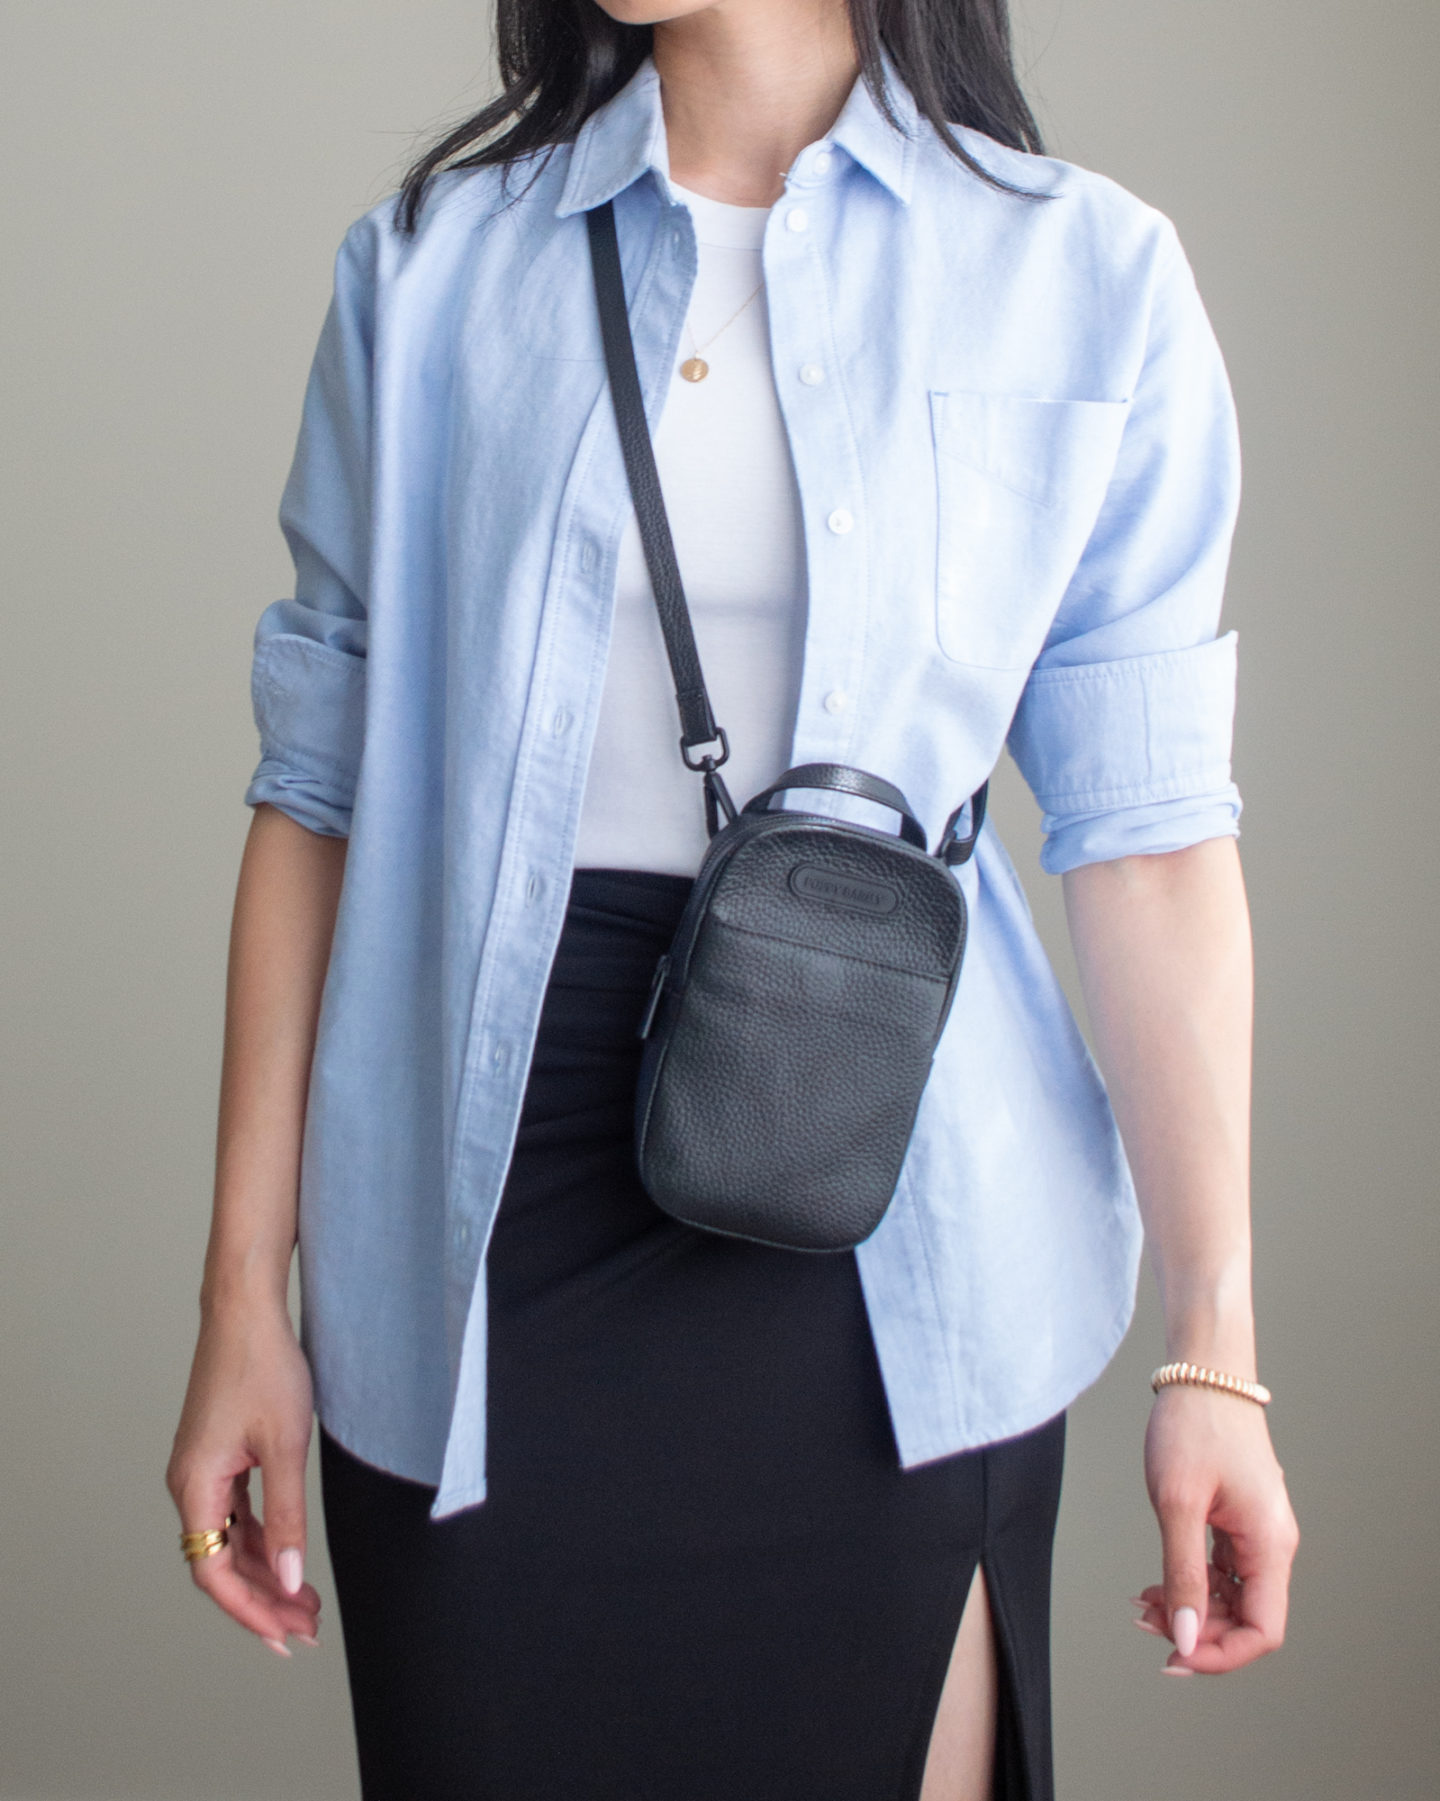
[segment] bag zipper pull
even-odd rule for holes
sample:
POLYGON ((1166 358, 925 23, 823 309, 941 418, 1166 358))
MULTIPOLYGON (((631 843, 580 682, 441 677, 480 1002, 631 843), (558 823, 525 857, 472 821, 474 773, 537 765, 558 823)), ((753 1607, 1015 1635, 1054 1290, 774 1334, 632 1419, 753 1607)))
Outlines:
POLYGON ((656 966, 644 1014, 636 1036, 643 1040, 647 1038, 652 1027, 670 965, 670 956, 668 952, 660 957, 656 966))

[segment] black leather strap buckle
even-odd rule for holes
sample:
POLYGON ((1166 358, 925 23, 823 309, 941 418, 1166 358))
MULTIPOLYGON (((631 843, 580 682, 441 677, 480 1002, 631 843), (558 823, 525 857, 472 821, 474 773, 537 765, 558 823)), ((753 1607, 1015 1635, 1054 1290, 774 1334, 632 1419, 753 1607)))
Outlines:
POLYGON ((718 768, 727 761, 730 753, 727 735, 723 727, 716 725, 713 739, 689 741, 683 735, 679 740, 682 757, 687 767, 696 772, 706 772, 718 768), (692 761, 690 753, 694 743, 718 742, 722 748, 718 757, 706 752, 698 761, 692 761))

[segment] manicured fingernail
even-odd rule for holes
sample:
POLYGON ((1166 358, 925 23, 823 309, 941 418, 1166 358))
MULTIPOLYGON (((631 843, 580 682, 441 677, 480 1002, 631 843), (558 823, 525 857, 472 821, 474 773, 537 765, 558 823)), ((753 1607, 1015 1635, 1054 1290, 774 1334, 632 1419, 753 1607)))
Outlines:
POLYGON ((1176 1649, 1182 1657, 1193 1654, 1198 1642, 1199 1620, 1197 1611, 1193 1607, 1185 1606, 1175 1610, 1171 1620, 1172 1634, 1176 1649))
POLYGON ((1143 1598, 1145 1597, 1136 1596, 1130 1598, 1129 1604, 1136 1607, 1145 1608, 1152 1605, 1143 1598))
POLYGON ((1183 1677, 1193 1676, 1196 1672, 1187 1666, 1166 1664, 1162 1669, 1161 1673, 1168 1676, 1183 1677))
POLYGON ((262 1641, 273 1651, 280 1656, 289 1658, 293 1655, 282 1639, 266 1638, 262 1641))
POLYGON ((1161 1629, 1145 1620, 1136 1618, 1131 1622, 1133 1626, 1151 1635, 1163 1638, 1167 1636, 1161 1629))
POLYGON ((300 1550, 291 1548, 280 1551, 277 1561, 277 1570, 282 1587, 289 1595, 297 1593, 302 1585, 303 1577, 303 1559, 300 1550))
POLYGON ((319 1638, 302 1634, 294 1634, 298 1642, 310 1648, 319 1648, 320 1643, 319 1638))

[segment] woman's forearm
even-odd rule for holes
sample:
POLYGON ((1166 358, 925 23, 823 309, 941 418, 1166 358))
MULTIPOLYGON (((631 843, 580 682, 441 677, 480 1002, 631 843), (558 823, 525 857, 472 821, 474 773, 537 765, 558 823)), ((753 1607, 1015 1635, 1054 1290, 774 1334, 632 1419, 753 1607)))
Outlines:
POLYGON ((215 1208, 202 1292, 202 1308, 208 1314, 261 1300, 284 1302, 296 1232, 301 1139, 318 1015, 345 861, 346 840, 315 835, 274 808, 260 805, 255 812, 241 867, 232 926, 217 1146, 215 1208))
POLYGON ((1252 1002, 1251 938, 1236 842, 1218 838, 1181 851, 1083 866, 1064 876, 1066 907, 1097 1052, 1132 1169, 1163 1303, 1169 1354, 1253 1378, 1255 1357, 1251 1286, 1248 1164, 1252 1002))

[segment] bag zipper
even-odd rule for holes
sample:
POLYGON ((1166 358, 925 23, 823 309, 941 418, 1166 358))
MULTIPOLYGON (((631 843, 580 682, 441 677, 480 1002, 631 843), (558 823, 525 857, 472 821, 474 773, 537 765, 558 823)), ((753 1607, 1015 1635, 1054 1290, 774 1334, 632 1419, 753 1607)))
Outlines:
POLYGON ((659 958, 653 976, 645 1011, 637 1033, 641 1040, 647 1039, 651 1030, 663 991, 671 960, 668 951, 659 958))

